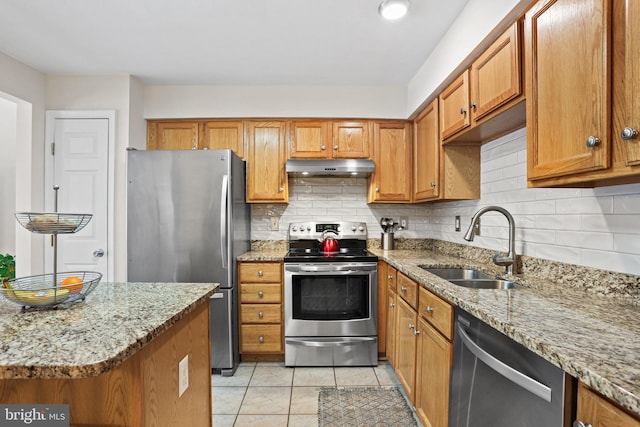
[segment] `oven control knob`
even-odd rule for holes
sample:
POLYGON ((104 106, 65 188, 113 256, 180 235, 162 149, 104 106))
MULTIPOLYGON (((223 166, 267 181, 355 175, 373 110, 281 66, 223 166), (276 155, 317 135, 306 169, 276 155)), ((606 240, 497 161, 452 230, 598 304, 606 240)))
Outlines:
POLYGON ((364 227, 363 226, 359 226, 358 230, 362 232, 364 231, 364 227))
POLYGON ((352 232, 355 232, 357 228, 354 226, 351 227, 352 232))
POLYGON ((296 232, 297 231, 297 227, 295 226, 293 226, 292 229, 293 232, 296 232))
POLYGON ((309 226, 307 226, 306 229, 307 231, 311 231, 311 227, 309 226))

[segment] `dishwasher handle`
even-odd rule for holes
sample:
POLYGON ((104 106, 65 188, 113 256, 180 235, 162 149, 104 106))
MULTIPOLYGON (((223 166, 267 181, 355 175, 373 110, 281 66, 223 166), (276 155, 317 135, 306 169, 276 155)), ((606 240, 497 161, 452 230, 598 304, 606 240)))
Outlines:
POLYGON ((487 352, 475 343, 468 335, 462 326, 458 324, 458 331, 464 345, 479 359, 496 372, 508 379, 514 383, 548 402, 551 402, 551 389, 547 386, 524 374, 499 360, 487 352))

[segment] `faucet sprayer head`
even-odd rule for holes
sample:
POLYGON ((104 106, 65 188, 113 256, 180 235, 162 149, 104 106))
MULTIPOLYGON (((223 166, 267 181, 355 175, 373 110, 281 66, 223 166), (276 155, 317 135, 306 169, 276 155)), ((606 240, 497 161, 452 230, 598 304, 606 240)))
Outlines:
POLYGON ((463 238, 467 241, 473 241, 475 236, 474 230, 474 226, 473 221, 472 223, 465 234, 463 238))

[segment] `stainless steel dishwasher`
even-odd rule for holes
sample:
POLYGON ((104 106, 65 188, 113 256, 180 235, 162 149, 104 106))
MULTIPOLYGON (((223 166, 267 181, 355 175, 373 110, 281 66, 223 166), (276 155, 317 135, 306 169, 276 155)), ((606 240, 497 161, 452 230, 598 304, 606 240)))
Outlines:
POLYGON ((574 380, 560 369, 463 310, 456 307, 455 316, 454 347, 449 416, 449 427, 569 427, 574 416, 574 405, 571 401, 574 380))

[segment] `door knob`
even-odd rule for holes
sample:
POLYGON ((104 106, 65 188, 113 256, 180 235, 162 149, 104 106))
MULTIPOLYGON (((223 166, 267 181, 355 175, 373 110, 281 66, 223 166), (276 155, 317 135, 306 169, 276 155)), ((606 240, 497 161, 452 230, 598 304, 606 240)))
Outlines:
POLYGON ((93 254, 94 257, 99 257, 97 258, 103 257, 104 253, 104 250, 102 249, 98 249, 94 251, 93 254))

